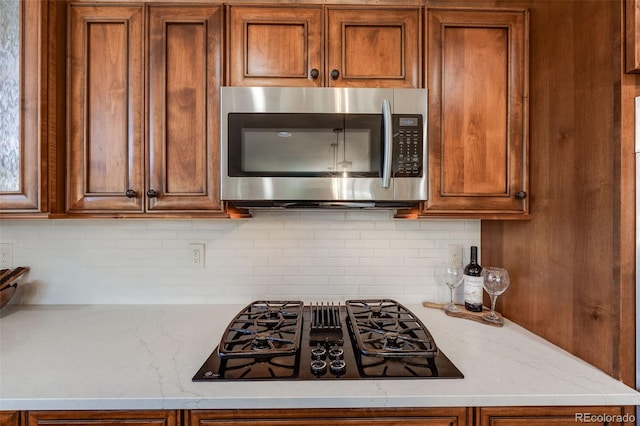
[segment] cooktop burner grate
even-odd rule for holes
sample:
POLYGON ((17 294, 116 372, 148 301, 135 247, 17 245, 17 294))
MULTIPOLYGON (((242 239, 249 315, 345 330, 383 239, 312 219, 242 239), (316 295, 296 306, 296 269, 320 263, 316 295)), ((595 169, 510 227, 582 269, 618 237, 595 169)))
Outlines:
POLYGON ((234 318, 225 331, 218 351, 220 358, 254 357, 259 358, 294 354, 298 351, 302 321, 303 302, 297 301, 256 301, 246 307, 234 318))
POLYGON ((347 311, 352 325, 353 333, 357 346, 363 355, 389 357, 403 357, 412 356, 433 357, 438 354, 438 349, 433 338, 425 326, 414 314, 401 304, 392 300, 384 299, 382 300, 351 300, 346 303, 347 311))

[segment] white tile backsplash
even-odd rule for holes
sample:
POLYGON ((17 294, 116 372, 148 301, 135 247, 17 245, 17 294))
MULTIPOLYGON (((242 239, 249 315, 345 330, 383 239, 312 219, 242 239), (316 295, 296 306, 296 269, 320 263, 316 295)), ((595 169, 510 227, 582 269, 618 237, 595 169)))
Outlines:
POLYGON ((281 212, 257 212, 252 219, 228 220, 10 220, 0 221, 0 243, 13 243, 13 266, 30 266, 30 271, 23 281, 18 301, 29 304, 208 303, 247 303, 259 299, 299 299, 305 301, 341 301, 351 298, 393 298, 404 303, 418 303, 424 300, 448 302, 448 289, 435 284, 435 272, 445 264, 448 243, 463 244, 467 263, 470 245, 480 245, 480 222, 476 220, 395 220, 390 211, 285 211, 281 212), (188 267, 188 247, 190 243, 205 243, 205 268, 195 269, 188 267))

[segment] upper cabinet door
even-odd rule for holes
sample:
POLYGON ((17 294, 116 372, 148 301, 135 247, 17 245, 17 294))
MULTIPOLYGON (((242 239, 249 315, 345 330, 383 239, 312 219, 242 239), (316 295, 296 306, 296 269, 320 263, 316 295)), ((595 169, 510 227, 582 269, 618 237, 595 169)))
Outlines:
POLYGON ((425 214, 458 214, 501 217, 528 214, 528 141, 527 122, 528 16, 526 11, 443 9, 428 9, 427 14, 427 86, 429 90, 429 199, 425 204, 425 214))
POLYGON ((421 87, 421 45, 420 8, 386 8, 326 7, 326 26, 323 32, 323 9, 319 7, 255 7, 231 6, 229 16, 229 86, 313 86, 358 87, 421 87))
POLYGON ((627 73, 640 73, 640 0, 625 0, 624 3, 625 25, 625 38, 624 42, 625 52, 625 69, 627 73))
POLYGON ((2 62, 0 69, 2 80, 0 87, 0 213, 37 213, 47 210, 47 201, 44 189, 46 152, 42 120, 45 113, 46 104, 41 87, 45 87, 46 76, 42 74, 42 66, 46 59, 42 45, 43 35, 46 31, 46 1, 7 0, 2 2, 0 17, 0 25, 3 29, 0 39, 0 55, 2 62))
POLYGON ((218 109, 219 101, 222 13, 221 7, 151 6, 149 18, 149 121, 147 209, 151 211, 220 210, 219 189, 219 116, 218 109))
POLYGON ((143 171, 143 56, 143 26, 141 6, 95 6, 71 5, 70 10, 69 35, 68 104, 69 135, 68 154, 68 187, 67 208, 69 212, 109 211, 128 212, 141 212, 143 208, 141 194, 144 190, 143 171))
POLYGON ((420 21, 420 10, 416 8, 400 9, 372 8, 336 8, 329 6, 327 13, 327 56, 326 85, 340 87, 383 87, 416 88, 421 87, 420 77, 421 73, 421 47, 422 43, 420 21))
POLYGON ((230 6, 229 11, 229 86, 322 86, 324 79, 322 36, 322 9, 318 7, 252 7, 230 6))

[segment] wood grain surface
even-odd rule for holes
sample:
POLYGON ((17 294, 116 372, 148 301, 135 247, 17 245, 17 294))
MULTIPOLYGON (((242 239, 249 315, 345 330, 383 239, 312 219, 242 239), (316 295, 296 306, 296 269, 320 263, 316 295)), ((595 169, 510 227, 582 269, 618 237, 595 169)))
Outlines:
MULTIPOLYGON (((482 318, 483 315, 489 312, 489 308, 483 307, 483 312, 472 312, 465 309, 463 305, 455 305, 460 308, 461 312, 456 312, 442 311, 447 315, 452 317, 465 319, 477 322, 496 327, 501 327, 504 325, 501 323, 492 323, 487 321, 482 318)), ((429 308, 442 309, 446 305, 430 302, 423 302, 423 306, 429 308)), ((495 314, 502 319, 502 315, 498 312, 495 314)))

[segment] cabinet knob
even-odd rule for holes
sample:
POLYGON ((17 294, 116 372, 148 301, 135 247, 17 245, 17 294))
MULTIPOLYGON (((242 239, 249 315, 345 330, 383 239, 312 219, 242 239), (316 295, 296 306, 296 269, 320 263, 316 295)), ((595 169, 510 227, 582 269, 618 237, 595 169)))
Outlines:
POLYGON ((137 195, 136 191, 131 189, 128 189, 125 193, 126 197, 131 198, 135 198, 137 195))
POLYGON ((151 189, 147 191, 146 195, 150 198, 157 198, 158 196, 158 192, 152 189, 151 189))
POLYGON ((335 80, 339 77, 340 73, 337 69, 333 69, 330 74, 332 79, 335 80))
POLYGON ((310 71, 310 74, 311 78, 315 80, 316 79, 319 77, 319 70, 314 68, 310 71))
POLYGON ((522 191, 520 191, 516 193, 515 196, 516 199, 521 199, 519 200, 525 199, 527 195, 526 192, 522 191))

